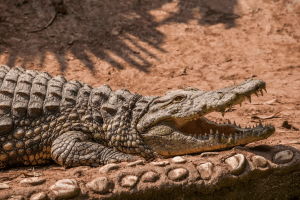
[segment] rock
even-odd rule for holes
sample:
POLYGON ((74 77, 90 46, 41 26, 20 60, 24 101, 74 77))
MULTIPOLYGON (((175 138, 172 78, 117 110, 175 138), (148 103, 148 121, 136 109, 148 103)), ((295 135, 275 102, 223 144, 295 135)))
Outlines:
POLYGON ((38 192, 40 193, 33 194, 30 198, 30 200, 47 200, 48 198, 48 196, 46 192, 38 192))
POLYGON ((97 193, 104 194, 105 194, 112 191, 114 186, 114 183, 106 178, 107 177, 99 177, 86 184, 87 188, 88 188, 97 193))
POLYGON ((282 164, 290 162, 293 158, 294 156, 293 152, 290 150, 283 150, 285 151, 281 151, 275 154, 275 156, 273 158, 273 162, 277 164, 282 164))
POLYGON ((203 153, 199 156, 204 157, 212 157, 220 154, 217 152, 205 152, 203 153))
POLYGON ((17 196, 13 196, 7 200, 24 200, 26 199, 22 196, 18 196, 20 195, 17 196))
POLYGON ((119 165, 112 163, 113 164, 108 164, 104 166, 99 169, 99 171, 102 175, 102 173, 105 174, 112 170, 115 170, 119 168, 119 165))
POLYGON ((235 175, 239 175, 243 172, 245 165, 245 156, 242 154, 237 154, 233 156, 226 159, 225 162, 227 164, 231 167, 231 174, 235 175))
POLYGON ((130 187, 130 188, 134 186, 135 186, 136 182, 137 184, 138 178, 139 177, 132 175, 128 175, 130 176, 125 176, 122 180, 121 185, 124 187, 130 187))
POLYGON ((33 186, 42 184, 47 181, 46 180, 46 179, 38 177, 31 177, 33 178, 29 178, 23 179, 24 180, 20 181, 21 185, 26 186, 33 186))
POLYGON ((168 174, 168 177, 170 180, 179 181, 184 179, 187 178, 187 177, 189 173, 186 169, 182 168, 179 168, 171 170, 168 174))
POLYGON ((253 156, 252 158, 252 162, 254 166, 259 167, 265 168, 266 167, 268 163, 267 161, 264 157, 260 156, 253 156))
POLYGON ((173 163, 177 164, 181 164, 186 162, 186 160, 180 156, 177 156, 173 158, 172 161, 173 163))
POLYGON ((159 178, 159 174, 158 174, 155 172, 150 171, 148 172, 147 172, 142 176, 141 181, 144 182, 152 182, 152 183, 157 181, 159 178))
POLYGON ((10 187, 10 186, 4 183, 0 183, 0 190, 5 189, 9 189, 10 187))
POLYGON ((151 162, 151 164, 155 165, 153 166, 158 166, 162 167, 167 165, 170 164, 169 161, 160 161, 156 162, 151 162))
POLYGON ((206 162, 208 163, 200 164, 201 165, 197 166, 197 170, 198 170, 200 174, 202 179, 204 180, 208 180, 210 179, 213 172, 213 168, 214 168, 213 164, 210 162, 206 162))
POLYGON ((76 181, 77 180, 71 179, 65 179, 57 181, 54 185, 50 186, 50 190, 54 193, 57 199, 66 199, 75 197, 79 195, 80 189, 76 181))
POLYGON ((132 167, 138 165, 144 165, 144 160, 137 160, 137 161, 127 164, 128 167, 132 167))

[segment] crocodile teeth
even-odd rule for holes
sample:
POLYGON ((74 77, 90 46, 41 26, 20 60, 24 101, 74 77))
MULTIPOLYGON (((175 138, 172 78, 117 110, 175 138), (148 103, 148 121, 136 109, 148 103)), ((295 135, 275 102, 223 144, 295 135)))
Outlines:
POLYGON ((262 126, 262 123, 260 118, 259 121, 259 125, 262 126))
POLYGON ((263 96, 263 92, 261 88, 260 90, 259 90, 262 96, 263 96))
POLYGON ((236 127, 236 122, 234 120, 234 124, 236 127))
POLYGON ((223 118, 225 116, 225 112, 223 110, 222 114, 223 118))
POLYGON ((251 96, 247 96, 248 99, 251 104, 251 96))
POLYGON ((228 124, 231 124, 231 122, 228 118, 228 124))
POLYGON ((213 132, 211 128, 210 130, 210 134, 213 134, 213 132))
POLYGON ((263 89, 267 94, 267 91, 265 87, 263 89))

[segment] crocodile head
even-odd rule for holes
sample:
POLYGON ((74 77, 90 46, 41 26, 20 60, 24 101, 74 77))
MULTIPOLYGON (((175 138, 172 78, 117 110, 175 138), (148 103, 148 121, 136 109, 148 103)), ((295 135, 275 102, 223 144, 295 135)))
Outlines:
POLYGON ((184 90, 180 90, 169 92, 164 96, 156 99, 149 105, 149 109, 138 122, 137 127, 145 143, 157 153, 163 156, 171 156, 195 153, 222 149, 234 146, 241 145, 269 137, 276 129, 272 126, 263 126, 261 123, 257 126, 252 128, 248 127, 242 128, 234 123, 228 122, 228 124, 219 124, 209 120, 204 116, 212 112, 221 112, 224 117, 225 110, 237 104, 241 104, 247 97, 251 103, 251 95, 261 93, 262 96, 265 89, 266 83, 260 80, 249 79, 238 85, 221 89, 216 91, 205 92, 194 88, 188 88, 184 90))

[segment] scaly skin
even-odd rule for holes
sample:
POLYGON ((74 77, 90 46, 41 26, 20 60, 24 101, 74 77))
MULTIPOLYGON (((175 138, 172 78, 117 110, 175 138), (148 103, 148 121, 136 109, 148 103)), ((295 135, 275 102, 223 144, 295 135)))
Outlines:
POLYGON ((52 160, 66 167, 85 165, 105 164, 109 162, 116 162, 136 160, 142 157, 149 159, 157 157, 164 157, 215 150, 247 143, 269 137, 274 131, 274 127, 260 125, 254 128, 241 128, 233 124, 217 124, 206 119, 204 115, 214 111, 225 113, 225 109, 241 102, 252 94, 265 88, 265 83, 260 80, 249 79, 239 85, 226 88, 217 91, 207 92, 192 88, 170 92, 162 97, 143 96, 136 94, 132 94, 126 89, 114 91, 107 85, 95 88, 75 80, 68 82, 61 76, 53 77, 47 73, 23 69, 19 67, 10 68, 3 65, 0 69, 0 167, 5 167, 12 164, 34 165, 47 163, 52 160))

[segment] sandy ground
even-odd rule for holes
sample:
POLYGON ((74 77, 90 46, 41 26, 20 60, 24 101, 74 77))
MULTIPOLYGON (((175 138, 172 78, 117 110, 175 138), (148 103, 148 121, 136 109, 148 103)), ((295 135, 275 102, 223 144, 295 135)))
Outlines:
MULTIPOLYGON (((252 103, 246 102, 227 111, 224 118, 218 113, 210 113, 209 118, 219 121, 234 120, 243 126, 257 124, 259 117, 265 123, 272 123, 276 128, 276 132, 266 141, 280 143, 277 138, 299 138, 300 120, 300 0, 159 0, 142 0, 138 1, 112 0, 94 1, 66 0, 55 8, 50 0, 0 0, 0 63, 12 66, 21 66, 27 69, 47 71, 53 75, 63 74, 68 80, 75 79, 88 83, 94 87, 107 83, 115 90, 125 88, 143 95, 161 95, 170 90, 182 89, 191 86, 204 90, 214 90, 242 82, 248 78, 263 79, 267 84, 267 93, 261 97, 252 96, 252 103), (281 127, 284 121, 289 121, 290 129, 281 127), (52 23, 48 24, 57 11, 58 13, 52 23), (48 25, 44 30, 36 31, 48 25)), ((21 167, 10 171, 5 171, 12 177, 17 176, 33 167, 21 167)))

